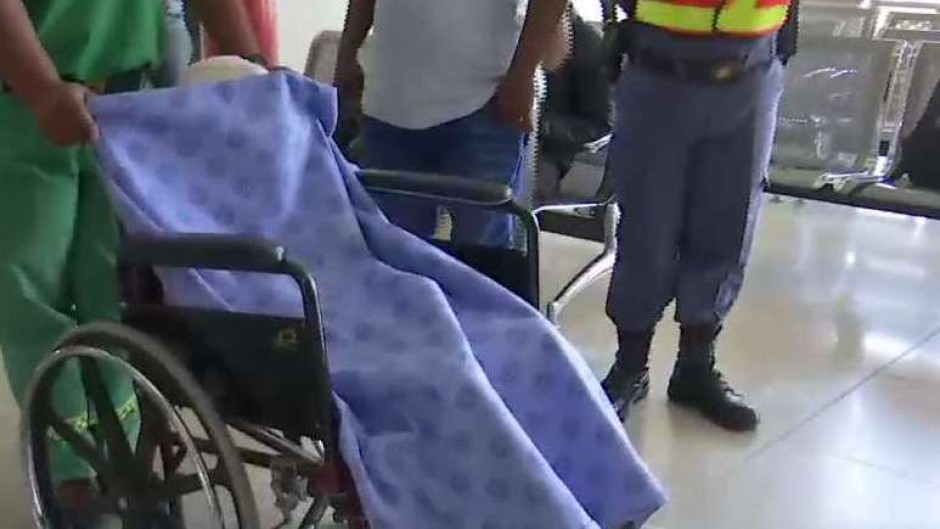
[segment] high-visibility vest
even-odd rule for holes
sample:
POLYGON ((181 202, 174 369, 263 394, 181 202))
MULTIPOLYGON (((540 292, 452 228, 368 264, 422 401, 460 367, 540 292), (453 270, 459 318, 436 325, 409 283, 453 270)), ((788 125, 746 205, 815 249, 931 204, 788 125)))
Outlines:
POLYGON ((744 36, 760 36, 774 32, 784 24, 791 0, 638 0, 635 5, 634 20, 679 33, 698 35, 722 34, 744 36))

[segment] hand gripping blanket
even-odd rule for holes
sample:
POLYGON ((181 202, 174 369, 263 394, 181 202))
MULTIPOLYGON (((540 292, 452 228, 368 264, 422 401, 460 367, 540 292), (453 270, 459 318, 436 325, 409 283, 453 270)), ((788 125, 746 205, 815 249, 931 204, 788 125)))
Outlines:
MULTIPOLYGON (((350 468, 366 514, 375 529, 605 529, 645 521, 664 501, 662 490, 635 453, 594 377, 580 357, 539 313, 489 279, 387 222, 331 140, 336 118, 334 90, 291 74, 282 73, 217 84, 98 98, 91 104, 103 137, 97 149, 102 171, 121 221, 131 234, 203 233, 242 234, 277 241, 312 273, 320 290, 328 358, 340 416, 340 449, 350 468)), ((189 270, 160 272, 168 300, 175 305, 277 315, 300 316, 299 294, 290 279, 189 270)))

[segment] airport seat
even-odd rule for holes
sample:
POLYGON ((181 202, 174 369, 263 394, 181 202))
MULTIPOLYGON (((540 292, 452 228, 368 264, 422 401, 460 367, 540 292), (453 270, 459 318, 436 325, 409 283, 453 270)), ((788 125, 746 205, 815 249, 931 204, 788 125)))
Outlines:
MULTIPOLYGON (((933 191, 914 187, 896 170, 884 182, 861 182, 853 183, 844 190, 850 204, 859 206, 917 216, 932 218, 940 218, 940 193, 933 191)), ((904 138, 908 136, 922 117, 935 88, 940 82, 940 42, 924 42, 917 45, 918 49, 906 86, 908 87, 902 121, 898 130, 898 138, 904 138)))
POLYGON ((912 12, 900 11, 891 11, 887 15, 881 35, 883 36, 885 31, 895 30, 902 31, 940 31, 940 15, 933 13, 912 12))
POLYGON ((310 47, 304 72, 306 76, 319 82, 327 84, 331 84, 333 80, 341 36, 341 32, 337 31, 324 31, 317 35, 313 40, 310 47))
POLYGON ((807 37, 831 37, 835 36, 844 37, 869 38, 873 37, 877 12, 871 9, 859 7, 855 5, 825 4, 808 3, 800 5, 800 35, 807 37))
POLYGON ((575 162, 563 180, 562 194, 558 199, 537 205, 535 209, 546 231, 562 232, 588 239, 597 240, 603 243, 602 251, 576 274, 547 305, 546 314, 553 323, 558 323, 561 311, 579 294, 612 271, 617 251, 616 232, 620 214, 613 191, 610 175, 606 170, 608 146, 610 135, 596 142, 576 157, 575 162), (580 228, 590 233, 571 233, 572 225, 576 231, 580 222, 580 228), (598 236, 591 232, 599 224, 598 236), (558 223, 565 223, 570 225, 556 227, 558 223))
POLYGON ((771 186, 774 193, 789 194, 794 188, 816 190, 828 186, 839 186, 850 180, 878 180, 885 162, 879 163, 879 149, 886 103, 886 93, 890 85, 894 61, 902 44, 894 42, 844 37, 804 37, 800 49, 787 68, 787 85, 780 106, 777 137, 772 158, 771 186))
POLYGON ((911 42, 940 42, 940 30, 928 30, 906 29, 888 28, 881 32, 881 38, 887 40, 891 40, 911 42))
POLYGON ((918 45, 909 80, 906 100, 900 130, 900 138, 906 138, 923 115, 932 94, 940 79, 940 42, 924 42, 918 45))

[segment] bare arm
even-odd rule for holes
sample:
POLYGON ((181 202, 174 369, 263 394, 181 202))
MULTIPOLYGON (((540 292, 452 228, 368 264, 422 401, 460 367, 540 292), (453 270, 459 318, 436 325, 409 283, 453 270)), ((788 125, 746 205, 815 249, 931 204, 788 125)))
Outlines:
POLYGON ((508 73, 507 77, 519 76, 521 78, 532 79, 538 66, 545 56, 545 51, 549 47, 569 0, 529 0, 526 19, 514 57, 508 73))
POLYGON ((496 116, 505 125, 526 132, 532 130, 531 112, 535 97, 533 84, 537 68, 543 60, 558 27, 559 21, 569 0, 529 0, 527 14, 520 38, 510 67, 497 89, 494 100, 496 116))
POLYGON ((570 16, 569 16, 567 9, 558 24, 556 29, 544 54, 542 65, 543 69, 548 72, 554 72, 561 69, 571 54, 572 44, 573 40, 570 16))
POLYGON ((210 36, 218 46, 221 53, 232 55, 249 56, 259 54, 261 50, 247 12, 241 0, 191 0, 199 17, 210 36))
POLYGON ((0 0, 0 79, 12 89, 14 96, 24 103, 33 115, 39 128, 47 139, 59 146, 66 147, 88 143, 96 140, 99 134, 86 104, 89 94, 86 88, 61 80, 52 60, 44 49, 28 15, 22 0, 0 0))
POLYGON ((347 13, 339 49, 339 61, 344 62, 355 59, 373 24, 375 5, 375 0, 350 0, 348 6, 347 13))
POLYGON ((26 10, 21 0, 0 0, 0 79, 12 89, 14 94, 30 107, 35 106, 37 97, 61 83, 59 76, 53 63, 41 44, 26 10))
POLYGON ((347 116, 358 116, 361 112, 361 99, 364 87, 364 74, 358 59, 358 52, 362 46, 373 24, 374 18, 375 0, 349 0, 346 18, 337 58, 336 68, 334 74, 334 85, 338 88, 341 114, 347 116))

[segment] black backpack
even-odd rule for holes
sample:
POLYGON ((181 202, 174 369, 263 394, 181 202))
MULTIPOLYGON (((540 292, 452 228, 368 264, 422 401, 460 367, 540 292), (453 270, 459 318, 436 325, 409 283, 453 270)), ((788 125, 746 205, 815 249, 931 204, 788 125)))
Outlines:
POLYGON ((898 175, 907 174, 912 184, 916 187, 940 192, 940 83, 937 84, 928 103, 923 115, 913 130, 901 143, 901 156, 898 175))

